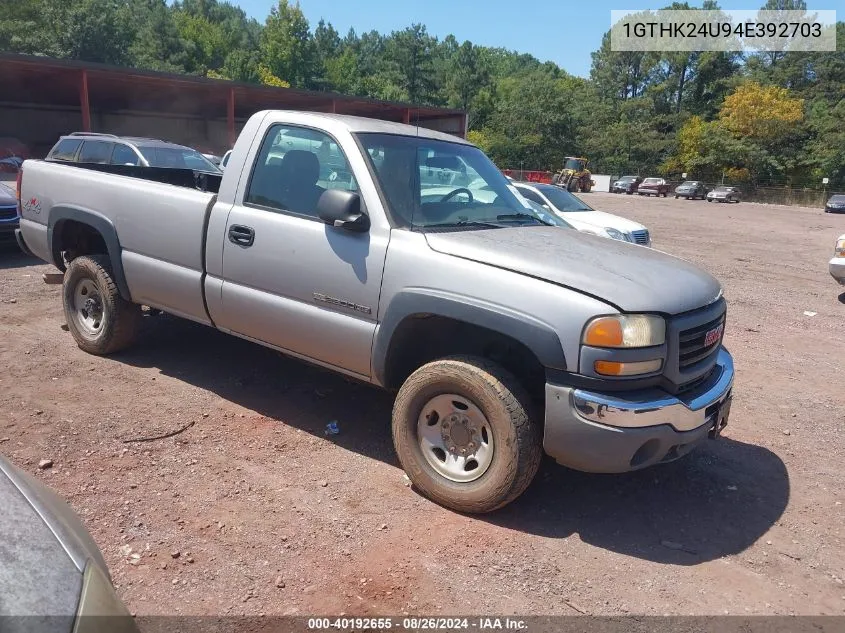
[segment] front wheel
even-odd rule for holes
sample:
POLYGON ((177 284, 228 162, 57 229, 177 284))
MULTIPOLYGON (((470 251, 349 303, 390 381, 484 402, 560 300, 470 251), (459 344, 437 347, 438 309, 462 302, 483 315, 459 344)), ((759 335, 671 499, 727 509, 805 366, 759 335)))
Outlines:
POLYGON ((542 454, 540 432, 530 416, 531 402, 526 392, 513 376, 496 364, 482 358, 467 356, 456 356, 428 363, 413 373, 401 387, 393 407, 392 426, 394 445, 401 465, 413 483, 423 494, 439 504, 460 512, 483 513, 495 510, 513 501, 528 487, 538 470, 542 454))
POLYGON ((63 288, 63 305, 68 329, 81 349, 89 353, 100 355, 109 354, 127 348, 134 340, 141 321, 141 307, 122 298, 113 277, 108 257, 104 255, 78 256, 70 262, 64 275, 63 288))

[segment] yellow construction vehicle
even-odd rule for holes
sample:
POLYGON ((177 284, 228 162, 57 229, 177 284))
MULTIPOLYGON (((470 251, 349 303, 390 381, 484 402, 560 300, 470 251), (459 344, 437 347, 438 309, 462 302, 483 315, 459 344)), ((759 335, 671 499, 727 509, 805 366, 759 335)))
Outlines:
POLYGON ((571 192, 590 192, 595 183, 592 179, 591 172, 587 169, 588 159, 580 157, 565 157, 564 167, 553 176, 553 183, 566 189, 571 192))

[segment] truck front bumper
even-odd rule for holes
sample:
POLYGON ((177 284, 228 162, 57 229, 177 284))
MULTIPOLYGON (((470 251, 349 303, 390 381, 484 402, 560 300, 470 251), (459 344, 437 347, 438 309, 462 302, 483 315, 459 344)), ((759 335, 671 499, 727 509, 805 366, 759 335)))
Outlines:
POLYGON ((719 350, 714 371, 703 384, 676 397, 657 388, 615 393, 597 393, 560 385, 546 383, 546 413, 543 449, 560 464, 585 472, 608 473, 626 472, 677 459, 691 451, 697 443, 709 436, 715 438, 727 423, 731 403, 734 372, 732 357, 724 348, 719 350))
POLYGON ((829 271, 832 277, 840 284, 845 285, 845 257, 833 257, 829 263, 829 271))

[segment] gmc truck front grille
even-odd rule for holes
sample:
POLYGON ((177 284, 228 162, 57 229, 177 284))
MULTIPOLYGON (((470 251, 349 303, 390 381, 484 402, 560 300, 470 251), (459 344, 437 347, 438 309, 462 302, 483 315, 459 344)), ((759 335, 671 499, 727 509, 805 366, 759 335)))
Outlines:
POLYGON ((723 314, 715 319, 706 323, 679 333, 679 368, 683 369, 701 361, 717 351, 722 341, 725 315, 723 314))

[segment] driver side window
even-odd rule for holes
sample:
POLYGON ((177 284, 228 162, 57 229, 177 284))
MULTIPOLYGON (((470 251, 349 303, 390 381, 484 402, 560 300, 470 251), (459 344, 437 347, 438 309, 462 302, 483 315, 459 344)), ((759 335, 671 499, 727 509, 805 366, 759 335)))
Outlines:
POLYGON ((275 125, 268 131, 258 155, 244 203, 273 210, 282 211, 313 218, 317 217, 317 202, 322 194, 328 189, 358 190, 358 186, 343 152, 332 138, 320 131, 284 125, 275 125))

